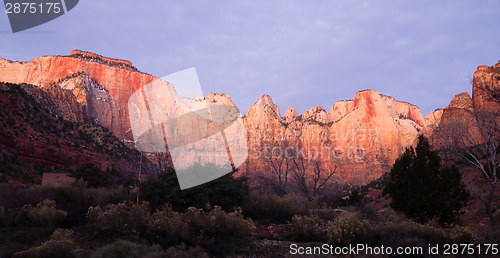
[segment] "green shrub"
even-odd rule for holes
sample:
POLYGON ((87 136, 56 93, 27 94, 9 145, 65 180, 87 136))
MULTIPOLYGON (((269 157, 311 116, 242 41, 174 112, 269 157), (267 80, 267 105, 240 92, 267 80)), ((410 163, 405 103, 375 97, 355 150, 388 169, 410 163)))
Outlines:
MULTIPOLYGON (((167 203, 171 204, 174 209, 178 211, 184 211, 190 207, 204 208, 207 204, 220 206, 225 210, 230 210, 237 206, 241 206, 248 194, 248 189, 247 178, 243 176, 236 177, 232 174, 226 175, 205 184, 181 191, 177 179, 173 170, 159 174, 157 178, 153 178, 141 183, 141 197, 150 203, 152 208, 156 209, 160 208, 167 203)), ((213 171, 215 168, 211 165, 202 166, 196 165, 188 169, 190 171, 196 171, 200 170, 213 171)))
POLYGON ((236 240, 249 236, 253 232, 254 226, 253 221, 243 218, 241 209, 230 212, 226 212, 220 206, 210 207, 203 209, 191 207, 185 212, 181 213, 174 211, 171 205, 164 205, 162 209, 157 210, 151 215, 148 203, 145 202, 138 206, 124 203, 106 205, 105 209, 98 206, 89 208, 86 216, 89 222, 100 230, 118 233, 123 233, 132 232, 147 238, 166 247, 174 244, 185 243, 194 245, 199 244, 206 247, 212 247, 224 243, 231 243, 236 240))
MULTIPOLYGON (((220 206, 215 206, 214 208, 209 210, 204 219, 205 223, 201 223, 204 233, 217 237, 241 238, 249 235, 253 232, 254 226, 253 221, 245 219, 242 215, 242 210, 240 209, 231 212, 227 212, 223 210, 220 206)), ((191 212, 187 212, 183 215, 185 216, 185 221, 194 222, 190 216, 191 212)))
POLYGON ((11 215, 13 218, 13 223, 11 223, 15 226, 28 226, 30 225, 30 221, 29 220, 28 215, 33 208, 33 206, 29 204, 27 204, 15 210, 10 210, 11 215))
POLYGON ((148 246, 143 244, 139 244, 133 243, 129 241, 123 240, 118 240, 113 243, 102 247, 93 252, 91 256, 93 258, 138 258, 154 252, 158 252, 160 250, 160 246, 154 245, 156 246, 148 246))
POLYGON ((395 247, 396 246, 427 246, 428 244, 449 243, 451 239, 444 230, 435 227, 429 224, 420 224, 411 220, 408 220, 400 222, 388 222, 379 224, 376 228, 378 238, 379 238, 378 244, 395 247))
POLYGON ((345 213, 340 216, 333 222, 329 222, 327 226, 327 230, 328 238, 333 242, 339 245, 346 245, 360 243, 366 243, 370 242, 374 234, 372 226, 368 222, 359 220, 356 214, 350 213, 345 213))
POLYGON ((128 220, 129 208, 126 203, 120 203, 118 204, 109 204, 103 209, 99 207, 92 209, 96 207, 89 208, 89 215, 88 217, 89 221, 93 222, 96 227, 103 229, 112 228, 116 230, 122 230, 128 220))
POLYGON ((459 244, 470 243, 472 243, 473 239, 473 237, 472 232, 468 229, 464 227, 460 227, 456 226, 458 227, 454 227, 449 230, 449 234, 451 239, 451 242, 459 244))
POLYGON ((431 222, 424 224, 417 223, 409 219, 402 214, 391 209, 387 209, 377 213, 377 215, 373 219, 379 223, 373 227, 377 241, 377 245, 396 246, 427 246, 428 244, 449 243, 472 243, 472 233, 466 228, 456 226, 449 228, 441 228, 438 222, 431 222))
POLYGON ((87 188, 82 182, 78 182, 75 186, 68 186, 49 189, 45 189, 49 195, 53 195, 55 200, 57 200, 60 207, 67 211, 73 225, 85 222, 85 214, 90 206, 99 206, 104 207, 109 204, 116 204, 124 201, 127 195, 127 191, 124 187, 112 188, 87 188))
POLYGON ((146 220, 149 219, 150 213, 151 215, 151 210, 148 202, 143 202, 139 205, 131 205, 129 209, 129 212, 127 222, 128 227, 134 229, 140 229, 145 226, 147 222, 146 220))
POLYGON ((243 206, 243 210, 245 215, 254 219, 266 219, 279 222, 283 222, 291 219, 295 215, 303 215, 308 214, 310 209, 314 207, 314 204, 304 197, 299 195, 289 194, 282 197, 275 195, 270 196, 256 192, 251 192, 248 197, 243 206))
POLYGON ((183 241, 195 245, 199 245, 205 248, 213 255, 220 256, 224 256, 234 248, 234 243, 239 240, 251 235, 255 226, 251 220, 244 219, 241 213, 241 209, 231 212, 226 212, 219 206, 215 206, 213 209, 209 208, 208 211, 205 211, 191 207, 182 216, 183 221, 187 227, 190 234, 188 238, 183 241))
MULTIPOLYGON (((43 196, 39 192, 37 187, 29 186, 13 185, 6 183, 0 183, 0 196, 3 196, 0 199, 0 206, 2 206, 6 209, 13 209, 21 207, 27 204, 35 205, 44 200, 43 196)), ((45 199, 50 199, 49 197, 45 199)))
POLYGON ((110 204, 103 208, 99 206, 89 208, 87 214, 87 220, 95 225, 98 228, 102 230, 109 229, 116 231, 120 231, 130 229, 136 229, 136 230, 145 225, 150 215, 150 211, 149 204, 146 202, 141 203, 141 205, 129 204, 123 202, 118 204, 110 204))
POLYGON ((55 241, 64 240, 74 240, 74 233, 72 230, 68 229, 63 229, 57 228, 52 234, 50 238, 52 240, 57 240, 55 241))
POLYGON ((14 225, 21 226, 33 226, 53 228, 61 224, 65 218, 67 214, 65 211, 56 209, 56 205, 55 201, 51 200, 45 200, 39 203, 34 207, 28 204, 16 210, 14 217, 14 225))
POLYGON ((166 204, 159 210, 152 214, 148 220, 147 225, 147 230, 155 239, 161 243, 166 246, 175 243, 180 243, 182 239, 187 239, 190 233, 185 230, 186 228, 183 220, 182 219, 181 214, 173 210, 172 205, 166 204))
POLYGON ((99 167, 92 163, 88 163, 74 170, 71 175, 73 177, 85 181, 90 188, 106 187, 117 186, 127 186, 133 184, 135 180, 132 174, 123 171, 119 171, 114 165, 110 167, 105 171, 101 170, 99 167))
POLYGON ((199 258, 209 258, 208 254, 204 251, 204 249, 198 246, 193 247, 189 248, 186 245, 182 244, 180 245, 171 247, 164 251, 160 252, 153 253, 147 256, 147 258, 162 258, 166 257, 173 258, 190 258, 194 257, 199 258))
POLYGON ((15 257, 22 258, 26 257, 27 258, 37 257, 38 258, 63 258, 76 257, 74 248, 72 247, 74 246, 73 242, 66 240, 50 240, 45 242, 41 245, 16 254, 15 257))
POLYGON ((170 205, 165 205, 163 209, 159 210, 152 215, 147 225, 148 231, 159 239, 165 239, 173 241, 178 240, 189 243, 196 243, 202 240, 209 241, 218 238, 225 238, 230 239, 239 238, 250 235, 254 229, 253 221, 244 219, 241 214, 241 210, 234 211, 229 213, 223 210, 220 206, 216 206, 205 211, 202 209, 191 207, 184 213, 175 212, 170 205))
POLYGON ((165 247, 174 244, 185 243, 191 245, 199 245, 212 252, 213 255, 224 255, 227 250, 235 247, 231 244, 248 236, 253 232, 254 226, 253 222, 244 218, 239 210, 231 212, 227 212, 218 206, 206 210, 190 207, 186 212, 182 213, 177 212, 169 205, 165 205, 161 210, 157 210, 150 218, 147 224, 147 231, 153 237, 156 242, 160 243, 165 247))
POLYGON ((75 243, 72 230, 56 229, 48 241, 45 242, 39 246, 33 247, 25 251, 20 252, 14 255, 15 257, 22 258, 29 258, 33 257, 42 258, 65 258, 76 257, 75 247, 74 249, 75 243))
POLYGON ((85 215, 89 207, 94 206, 99 206, 103 207, 111 203, 118 203, 123 201, 127 195, 127 191, 124 187, 112 188, 86 188, 84 181, 78 181, 73 184, 65 186, 55 186, 43 187, 39 185, 23 186, 0 184, 0 206, 4 206, 5 210, 14 209, 19 209, 25 205, 29 204, 33 206, 45 200, 55 200, 57 204, 57 209, 63 210, 68 213, 65 222, 69 226, 79 225, 86 222, 85 215))
POLYGON ((336 216, 336 212, 330 207, 324 206, 325 207, 312 209, 309 211, 309 215, 316 215, 320 218, 325 221, 329 221, 334 219, 338 216, 336 216))
POLYGON ((326 226, 322 219, 315 215, 295 215, 292 219, 292 236, 293 240, 298 241, 308 242, 315 241, 323 241, 327 240, 326 226))
POLYGON ((420 224, 413 221, 409 220, 401 223, 388 223, 379 225, 379 230, 384 233, 392 233, 396 234, 401 237, 410 236, 415 236, 419 238, 429 240, 432 242, 436 242, 445 239, 446 235, 444 231, 431 225, 427 224, 420 224))
POLYGON ((38 226, 43 226, 47 227, 52 228, 58 225, 60 225, 67 215, 66 211, 56 209, 56 202, 52 200, 45 200, 42 202, 37 204, 37 206, 31 210, 28 214, 28 218, 33 225, 38 226))

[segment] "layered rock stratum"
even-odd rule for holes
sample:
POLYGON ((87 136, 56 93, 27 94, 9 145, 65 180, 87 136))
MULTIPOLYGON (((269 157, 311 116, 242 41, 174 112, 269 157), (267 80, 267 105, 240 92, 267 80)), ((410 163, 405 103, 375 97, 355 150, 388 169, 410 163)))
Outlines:
POLYGON ((52 85, 57 87, 53 95, 56 100, 60 96, 69 95, 71 99, 61 100, 61 105, 60 115, 69 120, 80 122, 94 121, 111 130, 118 138, 132 140, 128 118, 127 102, 132 93, 144 85, 150 83, 157 78, 151 75, 140 72, 128 61, 108 58, 92 53, 78 50, 73 50, 69 56, 45 56, 26 62, 15 62, 0 58, 0 81, 15 83, 25 83, 39 86, 45 91, 51 91, 52 85))

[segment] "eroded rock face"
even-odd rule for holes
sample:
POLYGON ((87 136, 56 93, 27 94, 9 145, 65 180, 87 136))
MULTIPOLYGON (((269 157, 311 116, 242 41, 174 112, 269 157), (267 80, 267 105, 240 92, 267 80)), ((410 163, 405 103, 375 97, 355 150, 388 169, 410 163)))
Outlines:
POLYGON ((424 129, 437 125, 440 123, 443 112, 444 109, 436 109, 436 110, 429 112, 426 116, 424 120, 424 129))
POLYGON ((414 105, 411 104, 406 102, 402 102, 398 101, 391 97, 383 95, 381 95, 382 98, 389 108, 390 111, 392 116, 397 116, 402 118, 411 120, 418 124, 418 125, 423 126, 424 124, 424 119, 419 108, 414 105))
MULTIPOLYGON (((37 86, 25 84, 13 84, 1 82, 0 87, 0 132, 0 159, 12 165, 17 176, 27 176, 36 182, 41 179, 42 172, 46 171, 67 172, 77 169, 90 163, 103 170, 109 169, 114 166, 124 174, 132 174, 137 171, 140 157, 139 152, 128 149, 121 142, 102 126, 89 123, 73 123, 66 120, 75 121, 82 117, 68 117, 64 120, 53 114, 82 115, 84 111, 78 111, 79 106, 74 107, 77 98, 69 91, 52 86, 57 95, 50 92, 46 92, 37 86), (61 107, 69 109, 61 111, 61 107), (60 99, 54 99, 55 95, 60 99)), ((142 168, 144 173, 154 172, 154 168, 150 163, 145 161, 142 168)), ((7 179, 18 180, 10 174, 7 179)))
POLYGON ((322 106, 316 106, 307 110, 303 113, 302 118, 303 121, 307 121, 321 123, 325 124, 329 122, 330 122, 329 116, 328 116, 326 112, 323 108, 322 106))
POLYGON ((485 65, 479 66, 476 70, 473 77, 473 87, 472 91, 473 97, 473 108, 479 111, 483 110, 490 111, 500 111, 500 105, 491 98, 500 99, 499 91, 500 87, 500 60, 496 65, 489 67, 485 65))
POLYGON ((500 124, 498 116, 494 116, 500 111, 500 100, 499 96, 500 84, 500 62, 491 67, 483 65, 478 67, 474 74, 473 85, 472 90, 473 94, 472 99, 467 92, 462 93, 455 95, 447 107, 428 114, 425 120, 425 126, 424 131, 426 136, 432 140, 431 142, 434 148, 439 149, 448 146, 453 136, 458 133, 463 134, 463 130, 467 130, 468 137, 465 137, 470 140, 469 144, 479 144, 481 137, 478 128, 478 119, 497 119, 497 124, 500 124))
POLYGON ((307 111, 299 118, 295 113, 295 109, 288 109, 283 119, 275 115, 277 108, 268 96, 263 96, 253 105, 249 109, 245 121, 249 146, 249 158, 244 169, 249 173, 256 172, 264 173, 269 170, 265 161, 277 153, 279 149, 291 148, 299 150, 313 162, 317 160, 321 162, 323 168, 330 170, 337 168, 336 178, 351 184, 364 184, 379 177, 388 170, 404 148, 412 144, 418 133, 423 128, 424 121, 418 108, 410 104, 396 101, 373 90, 368 90, 356 93, 354 100, 337 102, 332 107, 329 113, 325 112, 321 106, 314 107, 307 111))
POLYGON ((295 107, 291 107, 286 110, 284 119, 286 123, 290 123, 298 119, 299 117, 299 116, 297 112, 295 107))
POLYGON ((449 109, 454 108, 464 109, 469 110, 473 110, 473 102, 469 94, 470 93, 464 92, 454 96, 447 108, 449 109))
MULTIPOLYGON (((72 90, 81 105, 87 105, 89 113, 89 119, 94 119, 99 123, 112 131, 118 138, 131 140, 130 129, 128 118, 127 102, 132 93, 157 78, 151 75, 140 72, 127 61, 103 57, 92 53, 80 51, 73 51, 70 56, 44 56, 28 62, 15 62, 0 58, 0 80, 12 83, 27 83, 45 88, 52 84, 57 84, 66 81, 61 86, 66 89, 72 90), (88 76, 83 82, 76 80, 71 80, 75 74, 84 74, 88 76)), ((73 119, 84 119, 82 117, 73 119)))
POLYGON ((353 101, 338 101, 331 107, 329 112, 328 114, 330 118, 330 121, 335 122, 339 120, 345 116, 353 110, 353 101))

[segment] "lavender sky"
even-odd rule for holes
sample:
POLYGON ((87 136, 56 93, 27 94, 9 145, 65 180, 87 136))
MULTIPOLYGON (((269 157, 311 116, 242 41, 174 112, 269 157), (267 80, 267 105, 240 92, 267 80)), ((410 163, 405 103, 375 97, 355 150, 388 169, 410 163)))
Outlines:
POLYGON ((337 100, 352 99, 357 91, 371 89, 417 105, 425 116, 431 110, 447 106, 454 95, 466 91, 471 92, 472 75, 478 65, 492 65, 500 60, 500 0, 361 1, 307 0, 210 1, 196 0, 168 1, 163 0, 137 1, 100 0, 96 1, 81 0, 75 8, 60 18, 29 30, 12 34, 6 13, 0 14, 0 57, 25 61, 44 55, 68 55, 72 49, 88 50, 106 56, 130 60, 140 70, 159 77, 195 66, 204 92, 228 93, 243 113, 263 94, 269 94, 284 114, 286 108, 295 106, 300 114, 311 106, 322 105, 327 111, 337 100))

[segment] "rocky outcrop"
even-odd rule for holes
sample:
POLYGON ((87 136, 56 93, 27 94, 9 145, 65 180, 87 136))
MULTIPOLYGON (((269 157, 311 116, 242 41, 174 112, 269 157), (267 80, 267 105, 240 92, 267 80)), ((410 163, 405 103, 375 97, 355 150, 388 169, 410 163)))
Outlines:
POLYGON ((465 92, 455 95, 447 107, 447 109, 460 109, 473 110, 473 103, 472 99, 469 94, 470 93, 465 92))
POLYGON ((79 50, 73 50, 70 54, 71 57, 74 57, 90 61, 102 63, 107 64, 111 66, 116 66, 126 68, 137 71, 137 70, 132 64, 130 61, 113 58, 109 58, 90 52, 79 50))
POLYGON ((304 112, 302 116, 302 121, 306 122, 318 123, 325 124, 330 122, 329 116, 328 116, 326 112, 323 108, 322 106, 315 106, 304 112))
MULTIPOLYGON (((68 56, 45 56, 26 62, 15 62, 0 58, 0 81, 15 83, 25 83, 39 86, 44 89, 52 84, 59 84, 64 89, 68 89, 72 91, 81 105, 87 106, 88 113, 76 119, 82 119, 86 115, 91 119, 111 130, 120 139, 132 140, 128 118, 127 102, 132 93, 157 78, 151 75, 140 72, 127 61, 103 57, 96 54, 76 50, 68 56), (84 74, 83 78, 75 79, 78 74, 84 74)), ((167 83, 167 87, 173 87, 167 83)))
POLYGON ((290 123, 298 119, 299 119, 300 116, 298 114, 295 107, 291 107, 286 110, 284 118, 285 122, 286 123, 290 123))
POLYGON ((444 109, 436 109, 436 110, 429 112, 426 116, 424 120, 424 129, 431 128, 436 126, 440 123, 441 119, 444 109))
POLYGON ((274 150, 290 148, 298 150, 307 158, 308 162, 320 161, 324 169, 331 170, 337 168, 336 178, 345 182, 353 184, 364 184, 379 177, 388 170, 404 148, 412 144, 418 133, 422 129, 424 121, 418 108, 410 104, 396 101, 392 98, 384 96, 373 90, 367 90, 356 93, 354 100, 337 102, 332 107, 329 113, 325 112, 321 106, 314 107, 306 111, 299 117, 293 108, 287 110, 284 118, 277 116, 278 107, 273 103, 269 96, 263 96, 253 105, 249 108, 245 123, 247 127, 247 134, 250 150, 245 169, 249 172, 262 172, 269 171, 266 161, 274 150))
POLYGON ((331 107, 329 113, 330 121, 334 122, 339 120, 345 116, 353 110, 353 101, 338 101, 331 107))
POLYGON ((438 127, 441 121, 442 116, 444 111, 444 109, 437 109, 429 112, 426 116, 424 120, 424 126, 422 132, 423 135, 430 141, 433 146, 435 146, 436 138, 440 138, 434 134, 434 132, 438 127))
POLYGON ((420 126, 424 126, 424 120, 421 112, 418 107, 409 103, 405 102, 397 101, 392 97, 381 95, 382 100, 384 101, 389 108, 392 116, 397 116, 403 119, 408 119, 414 122, 420 126))
MULTIPOLYGON (((227 94, 215 93, 208 93, 206 97, 205 98, 205 102, 208 104, 215 103, 219 105, 235 106, 235 105, 232 100, 227 94)), ((204 98, 202 97, 204 96, 200 96, 200 99, 204 98)))
MULTIPOLYGON (((71 172, 90 163, 103 170, 115 167, 126 174, 133 174, 138 170, 140 156, 139 152, 128 148, 118 139, 102 126, 90 123, 85 124, 68 121, 52 115, 59 110, 58 102, 51 99, 51 94, 44 91, 33 85, 21 84, 0 83, 0 129, 2 133, 0 137, 0 158, 4 165, 12 165, 12 171, 5 171, 1 173, 9 179, 22 178, 30 178, 35 182, 41 179, 41 173, 46 171, 57 172, 71 172)), ((62 100, 74 104, 75 96, 71 97, 64 91, 60 91, 62 100)), ((153 172, 154 168, 149 162, 143 161, 143 173, 153 172)))
MULTIPOLYGON (((484 65, 478 66, 474 74, 472 90, 473 95, 472 97, 466 92, 455 95, 450 103, 446 108, 437 110, 428 114, 425 120, 424 133, 426 137, 430 138, 434 148, 438 149, 443 148, 450 144, 448 139, 451 134, 455 134, 465 127, 469 136, 470 143, 478 144, 481 138, 477 127, 476 126, 478 117, 486 118, 490 119, 492 114, 497 114, 500 110, 500 62, 495 65, 490 67, 484 65)), ((499 120, 496 124, 500 124, 499 120)), ((496 117, 497 121, 500 118, 496 117)))
POLYGON ((473 97, 473 106, 475 110, 482 111, 482 110, 489 111, 500 111, 500 105, 498 105, 500 101, 500 60, 496 65, 489 67, 485 65, 479 66, 476 70, 473 77, 473 87, 472 91, 473 97))
MULTIPOLYGON (((420 133, 432 136, 433 128, 442 122, 452 110, 468 110, 472 107, 490 108, 482 101, 476 101, 485 95, 474 89, 472 99, 466 94, 459 94, 446 109, 431 112, 424 119, 418 107, 381 94, 374 90, 357 91, 353 100, 337 101, 327 112, 320 106, 313 107, 299 115, 294 107, 288 108, 283 117, 278 106, 274 104, 270 96, 264 94, 249 108, 243 120, 249 149, 249 157, 240 170, 250 173, 269 171, 265 158, 268 149, 274 147, 293 147, 312 160, 319 160, 325 169, 332 170, 337 167, 336 179, 353 184, 363 184, 377 178, 389 170, 395 160, 407 146, 414 144, 416 136, 420 133)), ((0 81, 16 83, 28 83, 38 86, 45 94, 33 92, 40 103, 46 102, 51 113, 74 122, 95 122, 107 128, 120 139, 127 141, 133 140, 128 110, 128 101, 131 95, 143 86, 153 82, 163 84, 175 93, 174 86, 148 74, 140 72, 128 61, 104 57, 93 53, 76 50, 68 56, 44 56, 28 62, 16 62, 0 59, 0 81)), ((199 96, 193 100, 179 98, 178 102, 189 109, 199 104, 220 104, 228 106, 235 106, 230 97, 224 94, 210 94, 205 97, 199 96)), ((497 72, 498 65, 493 67, 479 67, 474 76, 475 85, 484 85, 490 88, 498 87, 497 72)), ((184 110, 171 108, 175 114, 185 114, 184 110)))
POLYGON ((263 95, 248 109, 247 116, 247 117, 255 119, 266 118, 272 118, 276 119, 281 122, 281 114, 278 106, 274 104, 270 96, 268 95, 263 95))

